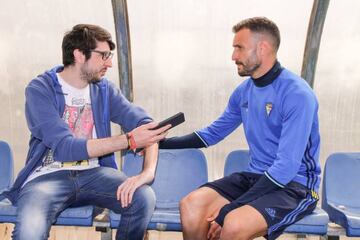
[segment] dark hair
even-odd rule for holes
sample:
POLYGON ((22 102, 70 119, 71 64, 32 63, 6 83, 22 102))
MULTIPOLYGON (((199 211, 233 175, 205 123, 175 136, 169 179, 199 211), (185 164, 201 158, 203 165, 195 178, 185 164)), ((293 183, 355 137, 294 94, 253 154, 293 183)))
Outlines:
POLYGON ((242 29, 248 29, 252 32, 264 34, 266 34, 272 38, 275 51, 277 51, 279 47, 280 43, 280 33, 278 28, 276 24, 267 18, 265 17, 254 17, 252 18, 245 19, 233 26, 232 30, 235 34, 236 33, 242 29))
POLYGON ((86 24, 78 24, 73 27, 72 30, 66 33, 63 39, 62 46, 63 63, 64 67, 74 64, 74 60, 73 51, 78 48, 85 56, 86 60, 90 59, 91 54, 91 50, 94 50, 97 46, 97 41, 103 42, 105 41, 109 44, 110 50, 115 49, 115 45, 113 41, 109 32, 101 27, 96 25, 86 24))

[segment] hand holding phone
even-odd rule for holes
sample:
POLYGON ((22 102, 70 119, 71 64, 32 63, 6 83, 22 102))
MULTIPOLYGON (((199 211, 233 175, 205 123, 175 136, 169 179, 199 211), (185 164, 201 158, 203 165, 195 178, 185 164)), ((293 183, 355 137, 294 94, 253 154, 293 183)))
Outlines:
MULTIPOLYGON (((138 148, 139 145, 144 147, 144 144, 141 144, 143 141, 139 140, 140 144, 135 143, 137 142, 134 142, 138 140, 138 138, 133 136, 136 135, 141 136, 138 131, 145 128, 145 129, 150 130, 156 130, 165 126, 171 124, 171 127, 168 129, 166 131, 184 122, 185 120, 184 113, 180 112, 160 122, 156 127, 152 128, 145 127, 147 126, 145 125, 153 124, 155 123, 149 123, 141 126, 133 130, 130 134, 126 134, 128 142, 129 147, 135 152, 133 153, 141 152, 143 149, 143 147, 138 148)), ((158 136, 162 135, 165 133, 163 131, 162 133, 158 133, 158 136)))

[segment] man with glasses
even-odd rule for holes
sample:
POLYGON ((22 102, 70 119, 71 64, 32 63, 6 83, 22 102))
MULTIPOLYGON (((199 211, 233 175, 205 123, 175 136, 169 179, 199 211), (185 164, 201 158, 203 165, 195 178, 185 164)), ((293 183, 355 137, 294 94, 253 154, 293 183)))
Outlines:
POLYGON ((168 126, 153 130, 157 125, 142 109, 130 103, 111 82, 104 77, 108 68, 112 67, 112 57, 115 46, 108 31, 96 25, 79 24, 65 34, 62 45, 63 57, 63 66, 56 67, 40 75, 29 83, 26 89, 26 118, 31 135, 30 146, 24 169, 20 172, 11 190, 3 194, 17 206, 17 218, 12 239, 47 239, 52 225, 63 210, 71 206, 94 205, 112 210, 121 214, 121 219, 115 239, 143 239, 145 231, 155 206, 155 194, 147 184, 153 180, 157 163, 158 147, 157 142, 165 137, 168 126), (135 150, 139 148, 145 148, 145 158, 143 171, 139 175, 129 178, 117 169, 113 153, 128 148, 135 150), (119 124, 128 134, 111 136, 110 121, 119 124))

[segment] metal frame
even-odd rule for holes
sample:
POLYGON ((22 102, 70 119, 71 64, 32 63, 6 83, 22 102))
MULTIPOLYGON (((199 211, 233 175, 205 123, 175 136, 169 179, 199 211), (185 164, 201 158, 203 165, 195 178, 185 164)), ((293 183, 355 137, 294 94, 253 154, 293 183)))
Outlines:
POLYGON ((314 0, 311 14, 309 22, 307 34, 306 43, 304 51, 302 67, 301 73, 301 77, 307 81, 311 87, 313 87, 316 67, 317 63, 319 49, 321 40, 322 32, 326 16, 326 15, 330 0, 314 0))
POLYGON ((117 47, 119 78, 120 88, 123 94, 129 101, 133 102, 133 92, 132 69, 131 53, 130 36, 129 23, 128 19, 127 2, 126 0, 112 0, 112 4, 115 27, 117 47))

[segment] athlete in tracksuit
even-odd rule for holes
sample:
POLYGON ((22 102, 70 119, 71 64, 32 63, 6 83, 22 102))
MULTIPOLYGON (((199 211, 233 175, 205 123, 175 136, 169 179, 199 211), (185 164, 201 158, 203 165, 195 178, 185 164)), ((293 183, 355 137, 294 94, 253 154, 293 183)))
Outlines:
POLYGON ((217 144, 242 124, 249 148, 250 156, 250 164, 246 171, 234 174, 206 184, 183 199, 181 203, 181 216, 185 239, 204 238, 206 234, 209 239, 221 236, 221 239, 247 239, 265 235, 270 239, 274 239, 282 233, 285 228, 313 211, 316 206, 320 181, 319 149, 320 143, 318 116, 318 102, 311 88, 303 79, 281 66, 276 57, 276 51, 281 39, 276 25, 266 18, 251 18, 237 24, 233 29, 235 33, 233 59, 238 67, 239 75, 251 77, 240 84, 231 95, 226 108, 222 115, 207 127, 185 136, 166 139, 160 144, 160 148, 200 148, 217 144), (192 226, 198 226, 196 231, 192 226))

